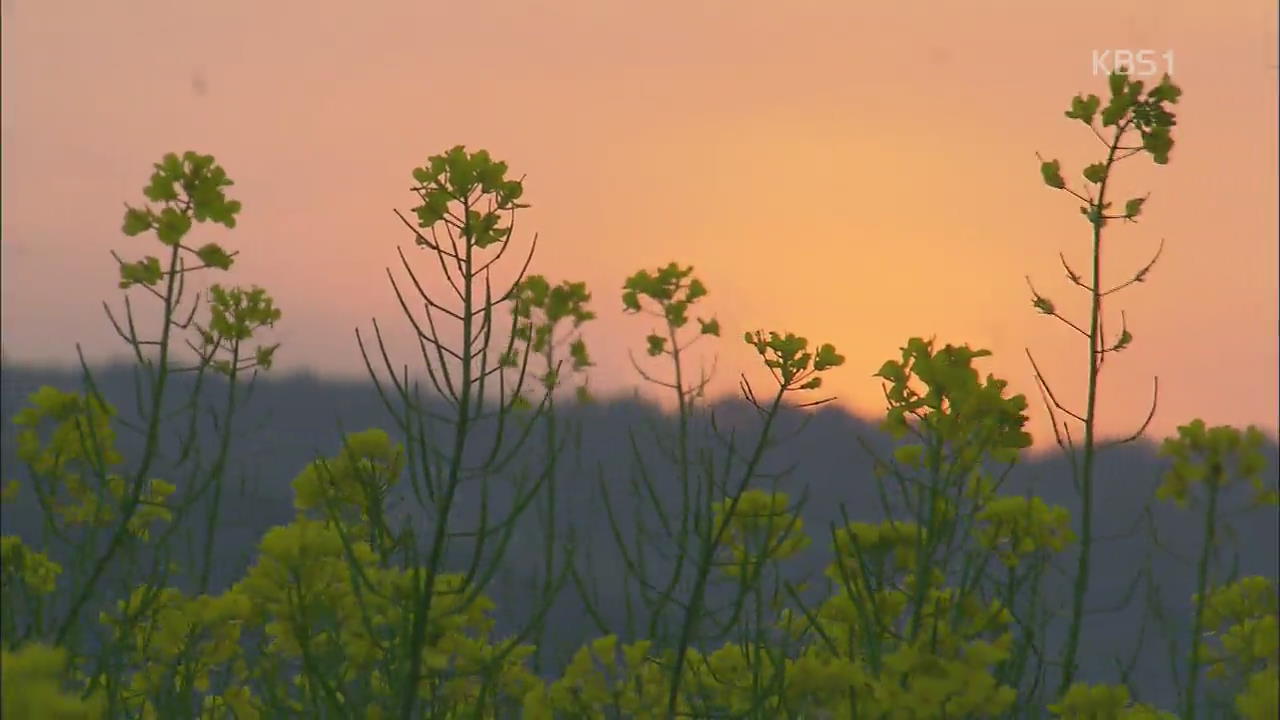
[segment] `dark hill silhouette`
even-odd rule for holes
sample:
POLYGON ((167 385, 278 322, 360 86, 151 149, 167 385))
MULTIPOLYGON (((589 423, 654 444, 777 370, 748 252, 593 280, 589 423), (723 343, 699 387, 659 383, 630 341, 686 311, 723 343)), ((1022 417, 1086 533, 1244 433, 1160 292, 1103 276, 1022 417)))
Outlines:
MULTIPOLYGON (((348 432, 379 426, 395 437, 394 425, 370 383, 330 381, 309 375, 269 375, 260 379, 239 420, 215 553, 214 589, 223 588, 243 570, 264 530, 293 518, 291 481, 310 460, 335 455, 341 447, 339 424, 348 432)), ((1089 604, 1098 611, 1085 623, 1083 680, 1117 681, 1113 655, 1127 654, 1135 645, 1147 601, 1140 591, 1126 607, 1111 611, 1146 565, 1153 540, 1146 531, 1130 532, 1151 500, 1166 463, 1156 455, 1156 442, 1146 441, 1104 450, 1097 461, 1097 531, 1100 536, 1119 536, 1099 542, 1089 604)), ((628 518, 635 508, 626 491, 632 459, 628 428, 638 431, 642 447, 652 447, 644 428, 671 422, 654 405, 635 399, 614 399, 587 406, 565 403, 561 410, 566 421, 580 428, 579 444, 567 454, 558 477, 565 524, 575 523, 582 542, 592 548, 603 606, 614 622, 621 622, 621 570, 607 522, 596 504, 600 479, 608 483, 621 516, 628 518)), ((766 471, 795 467, 781 486, 796 499, 807 485, 809 502, 802 514, 815 543, 795 564, 798 573, 824 568, 830 556, 825 528, 839 520, 842 503, 852 519, 874 521, 882 518, 868 454, 856 440, 860 437, 885 456, 893 445, 873 421, 829 405, 814 412, 803 432, 771 449, 766 471)), ((1184 647, 1195 571, 1188 561, 1198 549, 1203 530, 1193 513, 1163 503, 1153 504, 1153 527, 1164 549, 1150 556, 1150 567, 1177 638, 1184 647)), ((69 391, 83 388, 78 372, 8 365, 3 368, 0 410, 4 417, 0 466, 4 479, 27 477, 14 453, 16 432, 10 421, 30 393, 45 383, 69 391)), ((1244 512, 1233 518, 1239 573, 1277 576, 1277 512, 1269 508, 1244 512)), ((1027 457, 1012 472, 1005 492, 1032 492, 1077 512, 1069 465, 1058 452, 1027 457)), ((498 605, 499 628, 511 628, 521 617, 522 600, 536 564, 537 542, 516 542, 490 593, 498 605)), ((1174 688, 1169 672, 1169 650, 1157 627, 1150 626, 1132 678, 1140 696, 1167 708, 1174 707, 1174 688)), ((595 633, 576 598, 566 591, 550 615, 550 647, 560 655, 595 633)), ((135 417, 131 370, 117 366, 94 371, 101 390, 125 417, 135 417)), ((3 509, 4 533, 37 540, 40 516, 29 491, 3 509)), ((717 417, 723 425, 740 428, 746 440, 754 436, 754 411, 742 401, 717 403, 717 417)), ((137 456, 141 438, 121 432, 117 443, 126 458, 137 456)), ((462 518, 477 516, 478 495, 465 495, 457 511, 462 518)), ((658 472, 654 477, 664 498, 679 493, 674 480, 658 472)), ((1051 580, 1051 595, 1066 607, 1067 583, 1061 578, 1051 580)), ((187 398, 190 376, 178 376, 171 396, 177 401, 187 398)), ((1274 440, 1268 440, 1268 477, 1276 477, 1278 449, 1274 440)), ((788 437, 800 426, 798 414, 781 422, 779 437, 788 437)), ((213 454, 208 421, 202 421, 204 452, 213 454)), ((645 460, 660 467, 658 453, 647 449, 645 460)), ((1059 559, 1063 571, 1072 566, 1070 551, 1059 559)), ((215 383, 204 391, 212 399, 223 385, 215 383)), ((530 515, 518 533, 534 532, 530 515)), ((497 511, 510 498, 494 497, 497 511)), ((206 541, 194 529, 196 547, 206 541)))

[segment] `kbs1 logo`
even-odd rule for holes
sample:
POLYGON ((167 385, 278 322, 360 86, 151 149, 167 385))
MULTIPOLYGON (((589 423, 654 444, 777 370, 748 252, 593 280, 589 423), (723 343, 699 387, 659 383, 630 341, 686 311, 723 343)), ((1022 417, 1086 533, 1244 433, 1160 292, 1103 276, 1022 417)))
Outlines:
POLYGON ((1092 54, 1092 69, 1094 75, 1108 75, 1116 71, 1122 71, 1131 76, 1153 76, 1163 74, 1174 75, 1174 54, 1172 50, 1158 51, 1150 49, 1131 50, 1119 49, 1109 50, 1094 50, 1092 54))

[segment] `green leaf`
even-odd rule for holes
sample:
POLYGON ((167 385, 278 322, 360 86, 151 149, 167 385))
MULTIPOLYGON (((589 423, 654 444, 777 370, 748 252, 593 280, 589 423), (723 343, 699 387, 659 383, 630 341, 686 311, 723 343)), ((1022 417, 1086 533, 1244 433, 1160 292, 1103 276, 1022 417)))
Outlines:
POLYGON ((832 367, 836 367, 842 365, 845 360, 844 356, 837 353, 834 346, 828 343, 819 347, 814 363, 814 369, 818 371, 823 371, 832 367))
POLYGON ((1127 201, 1125 205, 1125 217, 1128 219, 1133 219, 1139 215, 1145 202, 1146 198, 1142 197, 1143 198, 1134 198, 1127 201))
POLYGON ((269 346, 259 346, 255 352, 255 364, 264 370, 269 370, 273 363, 274 357, 274 353, 279 346, 279 343, 269 346))
POLYGON ((892 382, 898 383, 904 381, 906 378, 905 372, 901 364, 895 361, 890 360, 885 362, 877 372, 873 374, 873 377, 881 377, 892 382))
POLYGON ((707 294, 707 290, 701 281, 695 278, 691 281, 687 291, 686 301, 691 302, 707 294))
POLYGON ((1148 93, 1148 99, 1158 102, 1167 102, 1176 104, 1182 92, 1180 88, 1172 82, 1171 77, 1166 73, 1159 84, 1151 89, 1148 93))
POLYGON ((1041 296, 1037 296, 1033 301, 1033 306, 1042 313, 1045 314, 1050 315, 1055 313, 1055 307, 1051 300, 1041 296))
POLYGON ((506 181, 501 188, 501 193, 504 199, 510 204, 521 197, 523 193, 523 187, 521 181, 506 181))
POLYGON ((1131 103, 1127 101, 1127 96, 1116 96, 1103 111, 1101 115, 1102 123, 1104 127, 1114 126, 1118 124, 1131 107, 1131 103))
POLYGON ((1072 101, 1071 109, 1064 113, 1066 117, 1080 120, 1087 125, 1092 124, 1093 119, 1100 105, 1100 99, 1095 95, 1090 94, 1087 98, 1078 94, 1072 101))
POLYGON ((182 175, 182 162, 178 155, 174 153, 167 153, 162 159, 161 163, 156 165, 157 171, 172 178, 176 178, 182 175))
POLYGON ((171 246, 179 244, 181 240, 191 228, 192 222, 191 218, 183 213, 171 207, 167 207, 162 210, 156 224, 157 237, 164 243, 171 246))
POLYGON ((1152 155, 1153 161, 1157 164, 1167 164, 1169 160, 1169 155, 1174 143, 1167 127, 1157 127, 1148 132, 1143 134, 1143 147, 1152 155))
POLYGON ((719 336, 721 329, 718 320, 714 318, 708 321, 703 321, 700 317, 698 321, 701 327, 700 334, 708 335, 719 336))
POLYGON ((156 202, 173 201, 178 199, 178 194, 174 186, 174 181, 157 171, 152 177, 149 185, 144 188, 143 193, 149 199, 156 202))
POLYGON ((1063 189, 1065 186, 1065 182, 1061 175, 1059 160, 1055 160, 1049 161, 1042 161, 1041 168, 1042 177, 1046 185, 1056 189, 1063 189))
POLYGON ((651 334, 646 338, 648 345, 647 351, 650 356, 658 356, 664 352, 666 345, 667 339, 661 336, 655 334, 651 334))
POLYGON ((688 306, 688 302, 671 302, 664 308, 664 313, 669 323, 674 327, 683 327, 688 321, 686 313, 688 306))
POLYGON ((570 346, 570 353, 573 363, 574 369, 582 369, 590 366, 593 364, 590 359, 587 350, 585 342, 581 339, 576 339, 570 346))
POLYGON ((224 251, 220 246, 215 243, 210 243, 203 246, 197 250, 197 254, 200 259, 205 265, 218 268, 224 270, 228 270, 233 262, 233 258, 224 251))
POLYGON ((143 260, 132 263, 125 263, 120 266, 121 281, 119 287, 124 289, 140 283, 149 286, 155 286, 163 276, 158 257, 148 256, 143 260))
POLYGON ((1128 80, 1127 74, 1115 70, 1109 77, 1109 88, 1112 96, 1115 97, 1124 93, 1128 80))
POLYGON ((637 292, 633 290, 627 290, 622 296, 622 300, 626 311, 633 312, 638 312, 641 308, 637 292))
POLYGON ((1106 178, 1107 172, 1107 167, 1105 163, 1095 163, 1086 167, 1082 173, 1086 180, 1096 184, 1100 183, 1106 178))
POLYGON ((125 215, 122 230, 127 236, 135 236, 152 228, 152 221, 150 211, 146 209, 127 208, 125 215))

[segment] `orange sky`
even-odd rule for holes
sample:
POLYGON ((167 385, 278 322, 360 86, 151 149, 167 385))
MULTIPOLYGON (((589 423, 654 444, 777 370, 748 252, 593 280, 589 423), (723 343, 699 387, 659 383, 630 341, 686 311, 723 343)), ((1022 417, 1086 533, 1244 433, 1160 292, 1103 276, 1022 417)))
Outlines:
POLYGON ((739 368, 762 380, 739 336, 745 329, 786 329, 837 345, 849 363, 830 374, 829 389, 863 413, 880 413, 883 395, 871 374, 913 334, 989 348, 996 354, 979 365, 1030 396, 1036 441, 1051 439, 1024 349, 1035 352, 1059 393, 1077 408, 1083 403, 1086 345, 1070 329, 1031 310, 1025 278, 1084 324, 1088 298, 1064 279, 1056 253, 1086 268, 1089 230, 1070 198, 1040 184, 1035 153, 1060 158, 1071 182, 1101 147, 1082 126, 1061 116, 1076 91, 1104 93, 1105 79, 1092 76, 1091 52, 1102 47, 1173 50, 1175 79, 1184 90, 1171 165, 1155 168, 1144 155, 1120 166, 1119 196, 1151 192, 1143 222, 1109 232, 1103 279, 1110 285, 1140 266, 1164 238, 1165 253, 1147 282, 1115 297, 1110 328, 1124 308, 1135 344, 1108 362, 1102 381, 1101 426, 1105 434, 1129 431, 1145 417, 1153 373, 1160 376, 1161 398, 1151 433, 1161 437, 1195 416, 1216 423, 1277 427, 1277 7, 1270 0, 1041 3, 1021 1, 799 2, 317 2, 121 3, 3 0, 3 345, 7 359, 70 362, 78 340, 97 358, 123 350, 101 310, 102 299, 121 307, 110 248, 133 259, 155 246, 119 233, 123 201, 138 203, 152 163, 165 152, 192 149, 213 154, 235 180, 244 209, 235 232, 201 229, 198 236, 243 251, 231 280, 266 286, 282 308, 280 366, 362 377, 353 329, 371 330, 371 319, 408 337, 383 270, 411 240, 390 210, 410 208, 409 170, 455 143, 489 150, 527 180, 516 243, 541 235, 534 271, 589 283, 600 319, 590 330, 598 392, 637 385, 625 348, 642 349, 647 322, 622 316, 618 288, 628 273, 674 260, 694 265, 712 292, 704 303, 725 325, 717 390, 730 391, 739 368))

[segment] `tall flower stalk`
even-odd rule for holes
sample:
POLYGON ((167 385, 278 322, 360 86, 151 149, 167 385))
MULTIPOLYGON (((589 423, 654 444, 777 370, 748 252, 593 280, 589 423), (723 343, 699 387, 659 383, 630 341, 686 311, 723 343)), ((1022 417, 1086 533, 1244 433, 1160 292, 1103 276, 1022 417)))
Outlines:
MULTIPOLYGON (((1081 543, 1074 574, 1069 625, 1059 681, 1059 692, 1064 694, 1078 672, 1077 658, 1094 548, 1094 474, 1097 451, 1101 446, 1096 437, 1098 379, 1107 354, 1123 351, 1133 340, 1122 313, 1122 330, 1112 344, 1104 336, 1103 299, 1135 283, 1144 281, 1160 252, 1129 280, 1108 289, 1102 286, 1102 231, 1109 221, 1136 222, 1147 197, 1127 199, 1121 212, 1110 212, 1114 202, 1107 197, 1116 164, 1141 153, 1149 154, 1156 164, 1167 164, 1174 143, 1171 132, 1176 118, 1166 105, 1175 104, 1182 93, 1167 75, 1144 94, 1144 83, 1118 71, 1109 76, 1110 99, 1104 108, 1098 95, 1077 95, 1065 115, 1088 126, 1105 148, 1105 159, 1086 166, 1082 172, 1086 187, 1080 192, 1067 186, 1058 160, 1041 160, 1040 171, 1046 185, 1069 194, 1084 203, 1079 209, 1091 227, 1091 269, 1087 282, 1061 257, 1069 281, 1090 294, 1090 312, 1087 330, 1059 314, 1054 303, 1031 287, 1035 309, 1055 318, 1088 339, 1087 371, 1088 385, 1084 413, 1074 412, 1061 404, 1032 358, 1058 443, 1069 455, 1082 502, 1078 535, 1081 543), (1060 431, 1055 409, 1084 425, 1082 459, 1077 464, 1075 443, 1065 422, 1066 441, 1060 431), (1139 144, 1129 144, 1136 133, 1139 144)), ((1128 442, 1139 438, 1154 414, 1158 392, 1158 380, 1150 414, 1136 433, 1118 442, 1128 442)))

